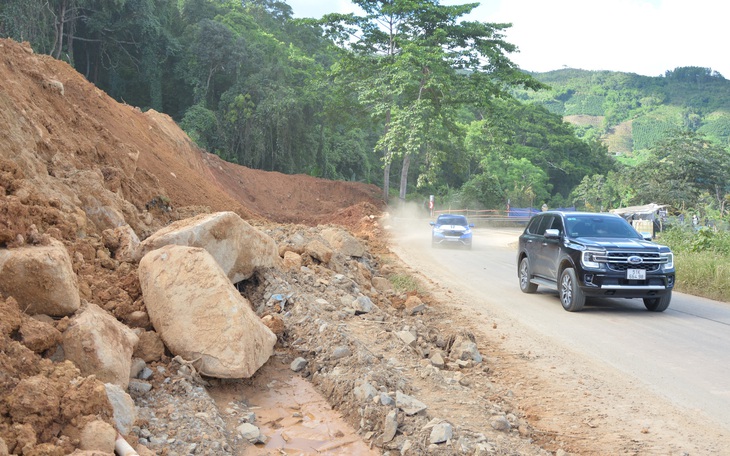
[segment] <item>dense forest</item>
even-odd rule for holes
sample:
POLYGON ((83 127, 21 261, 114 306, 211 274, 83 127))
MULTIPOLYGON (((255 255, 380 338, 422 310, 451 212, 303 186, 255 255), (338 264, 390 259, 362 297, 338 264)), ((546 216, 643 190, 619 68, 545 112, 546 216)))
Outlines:
POLYGON ((173 117, 199 146, 229 161, 260 169, 374 183, 383 188, 385 198, 422 200, 431 193, 465 207, 502 209, 506 206, 576 206, 595 210, 651 202, 670 204, 676 209, 727 217, 730 195, 730 83, 708 68, 677 68, 656 79, 621 73, 568 70, 539 74, 522 71, 509 58, 518 48, 503 37, 510 25, 463 20, 476 4, 444 6, 437 0, 352 0, 364 12, 363 16, 332 14, 320 18, 295 19, 285 0, 4 0, 0 5, 0 36, 30 42, 34 50, 68 62, 90 81, 121 102, 166 113, 173 117))

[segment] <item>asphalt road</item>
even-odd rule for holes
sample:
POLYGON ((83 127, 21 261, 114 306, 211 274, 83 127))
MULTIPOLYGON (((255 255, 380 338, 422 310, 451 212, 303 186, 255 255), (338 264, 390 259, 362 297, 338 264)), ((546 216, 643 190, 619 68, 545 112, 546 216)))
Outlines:
POLYGON ((393 249, 407 264, 438 283, 469 297, 464 304, 474 309, 474 316, 487 315, 499 317, 534 338, 572 352, 576 365, 598 363, 630 378, 637 388, 645 388, 678 406, 715 423, 719 427, 730 431, 730 304, 696 297, 675 292, 669 308, 663 313, 647 312, 641 299, 597 299, 588 301, 583 311, 572 313, 563 310, 555 291, 540 287, 536 294, 523 294, 519 289, 516 268, 516 241, 521 230, 505 229, 475 229, 473 250, 431 247, 428 220, 396 220, 391 227, 394 241, 393 249))

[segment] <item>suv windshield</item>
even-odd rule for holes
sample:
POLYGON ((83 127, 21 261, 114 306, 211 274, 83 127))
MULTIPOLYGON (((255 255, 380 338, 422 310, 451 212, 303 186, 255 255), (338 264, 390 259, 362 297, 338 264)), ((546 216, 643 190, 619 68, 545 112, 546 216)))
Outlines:
POLYGON ((635 238, 642 239, 641 235, 633 229, 630 224, 621 218, 615 217, 570 215, 565 217, 566 223, 566 231, 570 237, 595 237, 618 238, 635 238))
POLYGON ((437 222, 438 225, 448 225, 467 226, 467 219, 463 216, 452 215, 448 216, 442 216, 444 215, 438 217, 437 222))

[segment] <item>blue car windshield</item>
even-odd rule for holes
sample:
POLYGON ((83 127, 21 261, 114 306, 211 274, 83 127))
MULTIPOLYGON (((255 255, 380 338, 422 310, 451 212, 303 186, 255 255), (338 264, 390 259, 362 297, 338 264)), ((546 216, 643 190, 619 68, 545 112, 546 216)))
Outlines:
POLYGON ((466 217, 453 215, 451 216, 442 216, 444 215, 438 217, 437 222, 438 225, 450 225, 463 226, 467 226, 467 221, 466 217))
POLYGON ((613 238, 636 238, 641 239, 642 237, 626 220, 618 217, 594 216, 588 216, 576 215, 576 216, 566 216, 566 231, 570 237, 590 237, 613 238))

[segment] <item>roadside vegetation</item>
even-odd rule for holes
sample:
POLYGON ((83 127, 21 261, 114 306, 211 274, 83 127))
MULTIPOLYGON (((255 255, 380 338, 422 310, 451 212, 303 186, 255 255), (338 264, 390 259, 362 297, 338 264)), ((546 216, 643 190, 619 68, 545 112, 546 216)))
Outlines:
POLYGON ((399 293, 422 292, 421 287, 418 280, 413 276, 409 274, 403 273, 398 274, 391 274, 388 278, 392 285, 394 290, 399 293))
POLYGON ((696 230, 688 226, 677 226, 661 233, 658 241, 668 245, 675 254, 675 265, 677 272, 676 290, 680 292, 730 303, 730 231, 719 231, 709 227, 702 227, 696 230))

